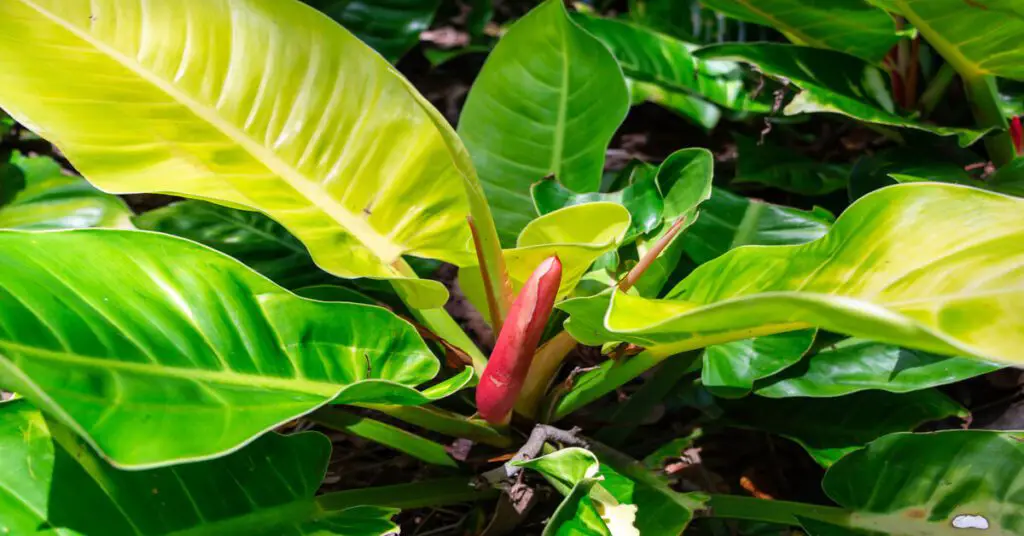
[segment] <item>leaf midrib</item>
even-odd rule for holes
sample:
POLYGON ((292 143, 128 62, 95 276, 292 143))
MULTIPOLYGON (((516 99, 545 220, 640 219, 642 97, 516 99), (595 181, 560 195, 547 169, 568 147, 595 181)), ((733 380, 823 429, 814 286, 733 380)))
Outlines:
POLYGON ((962 76, 976 77, 986 75, 985 71, 980 68, 980 64, 974 62, 965 56, 957 45, 947 40, 931 26, 911 7, 910 3, 904 0, 894 0, 897 6, 901 8, 902 13, 912 25, 925 36, 929 44, 933 46, 956 70, 962 76))
MULTIPOLYGON (((209 383, 253 388, 258 387, 276 391, 288 391, 334 398, 344 385, 311 380, 303 377, 291 378, 241 374, 234 372, 164 366, 160 364, 129 362, 91 356, 87 356, 29 346, 8 341, 0 341, 0 349, 34 356, 73 366, 96 367, 115 372, 119 371, 130 372, 145 375, 201 381, 209 383)), ((5 358, 0 354, 0 360, 5 358)))
POLYGON ((210 107, 194 99, 142 65, 67 21, 41 7, 33 0, 17 0, 57 26, 69 32, 169 96, 177 103, 190 111, 199 119, 211 125, 227 138, 238 144, 258 162, 266 167, 327 215, 348 233, 356 238, 386 265, 399 258, 403 250, 359 217, 351 213, 340 203, 318 190, 316 184, 268 149, 250 138, 245 132, 221 117, 210 107))

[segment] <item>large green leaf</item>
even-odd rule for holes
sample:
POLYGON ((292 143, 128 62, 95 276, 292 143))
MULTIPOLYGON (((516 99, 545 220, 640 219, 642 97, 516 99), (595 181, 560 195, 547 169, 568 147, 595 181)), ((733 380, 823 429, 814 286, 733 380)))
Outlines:
MULTIPOLYGON (((604 254, 614 250, 622 241, 630 225, 630 213, 621 205, 609 202, 594 202, 577 205, 573 205, 551 212, 532 221, 523 229, 518 239, 516 248, 504 250, 503 254, 507 268, 512 295, 517 295, 523 285, 541 262, 556 253, 561 260, 563 271, 558 297, 562 299, 572 292, 593 263, 604 254)), ((487 320, 491 321, 479 267, 474 266, 459 270, 459 281, 461 289, 487 320)))
POLYGON ((189 241, 155 233, 111 230, 82 230, 56 233, 0 232, 0 258, 4 267, 0 279, 0 387, 20 393, 84 437, 116 465, 138 467, 212 457, 234 450, 272 427, 330 402, 344 403, 422 404, 460 388, 473 375, 469 370, 420 394, 413 387, 434 377, 440 365, 411 326, 385 309, 357 304, 317 302, 296 297, 230 258, 189 241))
POLYGON ((848 526, 894 536, 958 536, 972 533, 999 536, 1020 535, 1024 530, 1024 439, 1018 432, 963 431, 958 430, 926 434, 894 434, 878 439, 864 449, 846 456, 829 469, 823 481, 824 491, 840 505, 854 511, 849 517, 848 526))
POLYGON ((769 112, 772 104, 753 100, 745 90, 739 64, 727 61, 700 61, 690 53, 699 47, 625 21, 582 15, 573 19, 610 48, 622 67, 625 74, 634 79, 655 84, 667 90, 696 95, 713 103, 733 109, 760 112, 769 112))
POLYGON ((860 199, 843 214, 825 237, 807 245, 740 248, 700 267, 659 301, 616 292, 603 325, 621 338, 645 346, 657 346, 670 353, 702 346, 708 340, 735 339, 814 326, 842 333, 943 354, 968 355, 987 360, 1015 364, 1023 362, 1018 349, 1024 344, 1024 310, 1016 306, 1024 296, 1024 200, 958 185, 919 182, 885 188, 860 199))
POLYGON ((714 45, 697 51, 697 57, 708 59, 713 58, 746 62, 755 65, 765 74, 786 80, 800 90, 782 111, 786 116, 804 113, 837 113, 859 120, 888 126, 917 129, 942 136, 957 136, 961 146, 971 145, 987 133, 988 129, 978 129, 938 126, 925 123, 896 111, 886 74, 882 69, 853 56, 840 52, 795 45, 772 43, 714 45))
POLYGON ((0 477, 0 533, 15 535, 92 536, 159 536, 171 534, 202 534, 383 536, 397 528, 389 521, 396 511, 383 508, 355 507, 326 512, 313 497, 323 477, 330 454, 330 442, 320 433, 304 433, 288 437, 269 433, 242 450, 216 460, 145 471, 122 471, 112 468, 68 428, 47 419, 24 400, 0 405, 0 451, 5 462, 0 477))
POLYGON ((804 330, 710 346, 703 354, 702 383, 712 394, 723 397, 731 398, 744 396, 750 392, 757 380, 773 375, 797 363, 810 348, 814 340, 815 330, 804 330))
POLYGON ((777 188, 781 190, 807 196, 823 195, 844 188, 850 171, 848 165, 823 162, 784 147, 780 147, 767 142, 758 143, 746 136, 734 134, 739 156, 734 184, 755 183, 777 188))
POLYGON ((306 3, 322 11, 343 25, 361 39, 391 61, 395 61, 418 43, 420 34, 429 27, 437 10, 441 4, 440 0, 302 0, 306 3))
POLYGON ((153 3, 138 0, 11 0, 0 5, 0 19, 6 21, 0 44, 5 83, 0 89, 0 107, 54 143, 89 180, 107 192, 167 192, 260 210, 281 223, 306 244, 317 264, 337 276, 400 279, 415 307, 436 307, 447 295, 440 283, 403 279, 402 254, 466 264, 475 260, 466 216, 479 191, 469 157, 445 121, 385 60, 327 17, 295 0, 187 0, 153 3))
POLYGON ((629 85, 632 104, 637 105, 647 102, 653 103, 672 111, 697 125, 710 132, 718 123, 722 115, 721 110, 716 106, 702 99, 689 94, 672 91, 652 83, 630 80, 629 85))
POLYGON ((57 162, 47 157, 25 157, 17 154, 9 166, 24 179, 24 187, 6 204, 0 205, 0 228, 30 230, 40 230, 95 227, 132 228, 132 212, 120 198, 97 190, 81 177, 65 174, 57 162))
POLYGON ((700 217, 682 238, 686 253, 697 263, 707 262, 737 247, 749 245, 783 245, 804 243, 823 237, 831 226, 824 216, 737 195, 720 188, 715 188, 710 199, 702 204, 700 217))
POLYGON ((1015 305, 1024 297, 1024 239, 1024 200, 958 185, 919 183, 894 186, 871 193, 853 204, 822 239, 803 245, 743 247, 702 265, 659 301, 619 292, 565 301, 557 306, 571 315, 564 327, 578 340, 589 346, 626 340, 648 350, 629 359, 607 363, 579 378, 556 412, 559 417, 614 389, 674 354, 711 345, 813 327, 946 355, 961 355, 1010 364, 1021 364, 1019 349, 1024 343, 1024 311, 1015 305))
POLYGON ((845 52, 873 63, 879 63, 900 38, 891 17, 881 10, 869 5, 863 0, 829 0, 825 2, 817 0, 702 0, 705 5, 735 18, 776 28, 797 44, 845 52))
POLYGON ((331 279, 329 275, 319 270, 303 244, 282 226, 263 214, 226 207, 198 200, 180 201, 143 214, 134 219, 135 225, 141 229, 156 231, 190 239, 232 256, 277 283, 288 288, 295 288, 327 282, 331 279))
POLYGON ((718 404, 725 410, 725 420, 747 427, 767 431, 790 438, 805 448, 818 463, 827 467, 847 454, 888 433, 911 431, 924 423, 955 416, 964 417, 968 414, 961 406, 936 390, 932 389, 903 394, 895 394, 878 391, 867 391, 837 398, 825 399, 788 398, 775 400, 757 397, 751 397, 736 401, 719 400, 718 404))
POLYGON ((833 397, 866 390, 882 390, 898 393, 913 391, 948 384, 997 370, 1000 366, 973 359, 937 355, 860 339, 845 339, 822 349, 807 357, 805 361, 759 383, 755 390, 758 395, 775 398, 796 396, 805 397, 833 397))
POLYGON ((966 76, 980 76, 989 75, 1024 80, 1024 43, 1019 39, 1024 30, 1024 5, 1014 0, 867 0, 890 11, 903 15, 942 56, 955 67, 958 72, 966 76))
POLYGON ((458 132, 466 145, 480 174, 503 244, 513 244, 519 232, 533 218, 530 185, 552 174, 570 190, 581 192, 596 191, 600 183, 606 147, 629 109, 629 96, 619 64, 604 45, 571 21, 561 0, 547 0, 513 25, 492 52, 469 94, 460 118, 458 132))
POLYGON ((695 43, 709 43, 759 41, 775 40, 778 35, 767 27, 753 24, 727 17, 707 7, 698 0, 629 0, 629 17, 637 23, 664 33, 695 43))

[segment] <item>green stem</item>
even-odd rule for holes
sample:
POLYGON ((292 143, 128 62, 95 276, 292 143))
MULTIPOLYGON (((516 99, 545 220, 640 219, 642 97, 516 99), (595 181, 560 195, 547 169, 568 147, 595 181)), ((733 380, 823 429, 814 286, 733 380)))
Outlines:
POLYGON ((950 63, 943 63, 939 70, 932 79, 919 100, 920 107, 925 117, 930 116, 945 94, 947 90, 956 76, 956 71, 950 63))
POLYGON ((345 432, 367 439, 431 464, 458 469, 459 464, 448 454, 444 446, 391 425, 345 411, 337 407, 326 407, 318 410, 307 417, 314 422, 328 428, 345 432))
POLYGON ((430 406, 402 406, 382 404, 356 404, 357 406, 375 410, 405 422, 452 437, 468 439, 501 448, 506 448, 512 446, 512 439, 505 432, 481 420, 469 418, 453 412, 430 406))
POLYGON ((785 501, 767 500, 731 495, 711 494, 707 503, 706 517, 740 519, 796 526, 800 526, 799 518, 813 519, 840 526, 850 526, 850 512, 841 508, 785 501))
MULTIPOLYGON (((477 377, 481 376, 487 363, 487 358, 444 308, 425 309, 417 309, 409 307, 415 319, 432 332, 454 346, 465 352, 471 358, 477 377)), ((403 276, 411 278, 418 278, 418 276, 404 260, 400 259, 395 266, 403 276)), ((397 294, 407 303, 398 285, 394 286, 397 294)))
POLYGON ((1000 130, 985 137, 986 148, 990 158, 995 166, 1001 167, 1013 160, 1015 156, 1015 149, 1011 138, 1007 130, 1008 123, 999 105, 999 96, 994 77, 985 75, 977 76, 965 76, 961 73, 974 115, 979 127, 992 127, 1000 130))
POLYGON ((474 486, 474 479, 465 477, 453 477, 405 484, 348 490, 324 494, 316 498, 317 504, 326 511, 335 511, 357 506, 373 506, 406 509, 441 506, 492 499, 497 497, 500 493, 497 489, 486 487, 479 489, 474 486))

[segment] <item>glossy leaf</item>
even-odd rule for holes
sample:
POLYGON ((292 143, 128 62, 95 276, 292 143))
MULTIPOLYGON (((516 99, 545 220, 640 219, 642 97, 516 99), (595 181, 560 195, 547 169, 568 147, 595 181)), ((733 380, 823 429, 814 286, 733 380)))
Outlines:
POLYGON ((702 383, 711 393, 721 397, 732 398, 745 396, 752 390, 755 381, 775 374, 797 363, 810 348, 814 340, 815 330, 803 330, 794 332, 737 341, 711 346, 706 349, 703 356, 702 383))
POLYGON ((727 61, 709 61, 699 60, 692 55, 697 46, 625 21, 584 15, 573 17, 581 26, 608 46, 618 60, 626 75, 636 80, 656 85, 670 91, 695 95, 713 103, 732 109, 764 113, 771 110, 770 103, 753 100, 745 89, 739 64, 727 61))
POLYGON ((887 76, 882 69, 845 53, 802 46, 772 43, 714 45, 695 52, 698 58, 740 61, 756 65, 764 74, 783 79, 797 87, 799 91, 785 107, 783 113, 790 116, 805 113, 836 113, 859 120, 882 125, 920 130, 943 136, 957 136, 961 146, 969 146, 986 134, 987 130, 930 125, 900 114, 893 103, 887 76))
POLYGON ((731 18, 706 7, 698 0, 629 0, 629 13, 630 19, 642 25, 672 36, 695 43, 720 43, 726 41, 764 41, 775 40, 777 34, 767 27, 753 24, 731 18))
POLYGON ((827 194, 845 188, 849 171, 849 166, 822 162, 789 149, 766 142, 761 144, 750 138, 738 134, 734 134, 739 156, 734 184, 755 183, 806 196, 815 196, 827 194))
POLYGON ((607 144, 625 116, 629 106, 629 97, 620 66, 604 45, 571 21, 561 0, 547 0, 510 27, 488 58, 470 92, 460 117, 458 132, 472 156, 491 205, 502 243, 509 246, 533 217, 529 192, 531 185, 549 175, 555 176, 561 184, 576 192, 595 192, 600 184, 607 144))
POLYGON ((966 431, 958 430, 926 434, 894 434, 878 439, 862 450, 853 453, 840 460, 826 473, 823 483, 824 491, 840 505, 854 511, 849 520, 851 527, 885 534, 953 536, 972 533, 1003 536, 1019 535, 1024 529, 1024 445, 1019 432, 966 431))
POLYGON ((540 181, 531 187, 531 193, 536 209, 543 215, 565 207, 595 202, 607 202, 619 204, 626 208, 631 217, 631 223, 623 239, 624 243, 629 243, 641 235, 651 231, 661 224, 664 204, 656 182, 655 173, 642 173, 630 184, 618 192, 576 194, 553 180, 540 181))
POLYGON ((0 475, 0 531, 7 534, 136 536, 143 535, 164 535, 180 531, 209 534, 382 536, 397 528, 390 520, 396 510, 370 507, 354 507, 327 512, 316 503, 313 497, 325 472, 332 445, 319 433, 304 433, 286 437, 270 433, 240 451, 216 460, 145 471, 120 471, 109 466, 68 428, 47 419, 24 400, 0 405, 0 450, 4 457, 4 470, 0 475))
POLYGON ((718 123, 723 113, 717 106, 692 95, 668 90, 655 84, 630 80, 629 88, 633 105, 637 105, 647 102, 653 103, 672 111, 707 131, 711 131, 718 123))
POLYGON ((754 334, 778 333, 810 326, 943 354, 964 355, 1011 364, 1021 362, 1018 349, 1024 344, 1024 314, 1014 304, 1022 297, 1024 200, 961 186, 933 183, 915 183, 885 188, 858 200, 842 215, 824 238, 804 245, 738 249, 700 267, 659 301, 616 293, 603 325, 624 339, 645 346, 664 346, 664 351, 699 348, 704 340, 742 339, 754 334))
MULTIPOLYGON (((615 249, 621 242, 630 224, 630 214, 622 205, 606 202, 597 202, 571 206, 551 212, 532 221, 520 234, 516 248, 503 251, 513 295, 517 295, 536 267, 547 258, 557 254, 563 266, 563 272, 558 299, 562 299, 572 292, 593 262, 602 255, 615 249)), ((459 284, 466 296, 490 323, 490 317, 479 269, 474 267, 460 269, 459 284)))
POLYGON ((152 4, 138 0, 12 0, 0 5, 0 18, 6 21, 0 47, 6 82, 0 90, 0 106, 55 144, 90 181, 109 193, 165 192, 258 210, 276 219, 304 242, 319 265, 336 276, 398 279, 415 307, 437 307, 448 297, 440 283, 407 279, 396 265, 404 254, 466 264, 475 258, 466 218, 478 189, 469 157, 446 122, 387 62, 330 19, 295 0, 188 0, 152 4))
POLYGON ((226 207, 198 200, 180 201, 143 214, 133 220, 138 228, 179 236, 205 245, 234 257, 263 275, 285 287, 294 288, 328 282, 331 276, 319 270, 303 244, 282 226, 263 214, 226 207))
POLYGON ((821 215, 740 196, 717 187, 708 201, 702 204, 700 217, 682 238, 686 253, 697 263, 707 262, 737 247, 749 245, 785 245, 806 243, 824 236, 831 224, 821 215))
POLYGON ((392 62, 397 60, 419 42, 420 33, 428 29, 442 0, 302 0, 340 23, 362 40, 392 62))
POLYGON ((1024 6, 1014 0, 974 0, 967 2, 960 0, 867 0, 875 5, 904 16, 937 51, 963 75, 968 76, 992 75, 1024 81, 1024 46, 1019 37, 1024 31, 1024 6), (979 28, 984 30, 979 39, 979 28))
POLYGON ((911 431, 924 423, 951 417, 966 417, 967 411, 958 404, 936 390, 923 390, 904 394, 895 394, 877 391, 867 391, 838 398, 822 399, 803 399, 799 398, 771 399, 752 397, 734 401, 718 400, 719 405, 725 410, 725 419, 743 426, 766 431, 787 437, 800 444, 822 466, 828 467, 847 454, 888 433, 911 431))
MULTIPOLYGON (((64 173, 57 162, 47 157, 25 157, 16 154, 9 166, 8 172, 20 176, 24 185, 6 204, 0 205, 0 228, 28 230, 45 230, 98 227, 117 228, 132 228, 132 212, 120 198, 97 190, 82 178, 64 173)), ((0 163, 0 175, 4 172, 0 163)), ((7 186, 0 183, 0 188, 7 186)))
POLYGON ((738 19, 776 28, 796 44, 845 52, 873 63, 879 63, 900 38, 891 17, 882 10, 871 6, 862 0, 831 0, 825 3, 808 0, 702 0, 704 5, 738 19))
POLYGON ((145 467, 218 456, 238 448, 269 429, 327 403, 371 402, 418 405, 448 394, 472 379, 470 369, 421 393, 412 388, 435 377, 440 367, 412 326, 382 308, 354 304, 318 302, 297 298, 230 258, 195 243, 165 235, 135 231, 87 230, 56 233, 0 232, 0 259, 6 268, 0 276, 0 380, 3 388, 20 393, 81 435, 119 467, 145 467))
POLYGON ((1002 366, 968 358, 943 356, 860 339, 845 339, 815 352, 799 364, 758 384, 755 392, 761 396, 776 398, 787 397, 835 397, 866 390, 880 390, 901 393, 945 385, 997 370, 1002 366))

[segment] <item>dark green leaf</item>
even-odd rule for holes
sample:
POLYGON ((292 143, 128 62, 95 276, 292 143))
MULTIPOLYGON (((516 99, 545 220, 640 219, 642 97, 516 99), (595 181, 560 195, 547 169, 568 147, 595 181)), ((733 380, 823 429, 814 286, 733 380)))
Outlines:
POLYGON ((413 388, 435 377, 440 366, 411 325, 382 308, 354 304, 318 302, 297 298, 234 260, 193 242, 148 231, 83 230, 45 233, 0 232, 0 354, 0 387, 19 393, 85 437, 119 466, 148 467, 177 461, 202 459, 230 452, 273 427, 331 401, 341 403, 422 404, 455 391, 473 377, 470 369, 421 393, 413 388))
POLYGON ((0 450, 4 455, 4 469, 0 474, 0 533, 13 535, 140 536, 179 534, 241 534, 257 536, 297 535, 380 536, 397 528, 389 521, 396 511, 382 508, 356 507, 327 512, 315 503, 314 496, 324 475, 332 444, 320 433, 304 433, 286 437, 270 433, 241 450, 216 460, 145 471, 122 471, 112 468, 67 427, 48 420, 23 400, 0 405, 0 450))
POLYGON ((860 339, 850 338, 822 349, 809 356, 801 363, 759 383, 754 391, 759 395, 773 398, 790 397, 835 397, 866 390, 882 390, 897 393, 909 392, 952 383, 998 370, 1001 366, 973 359, 938 355, 860 339))
POLYGON ((513 25, 495 47, 470 92, 460 117, 458 132, 472 157, 488 198, 502 242, 507 246, 514 244, 518 234, 534 216, 529 191, 532 184, 552 174, 571 191, 592 192, 599 188, 608 143, 628 111, 629 95, 620 67, 607 48, 571 20, 561 0, 547 0, 513 25))
POLYGON ((749 394, 756 380, 773 375, 799 362, 802 356, 811 348, 815 334, 815 330, 803 330, 709 346, 703 354, 702 384, 716 396, 731 398, 741 397, 749 394))
POLYGON ((753 24, 727 17, 703 6, 698 0, 629 0, 629 17, 639 24, 669 35, 695 43, 720 43, 726 41, 764 41, 771 40, 778 35, 767 27, 753 24))
POLYGON ((850 526, 896 536, 926 535, 949 536, 972 534, 1011 536, 1024 533, 1024 437, 1018 432, 964 431, 957 430, 926 434, 894 434, 878 439, 866 447, 843 458, 830 468, 823 481, 823 489, 838 504, 855 512, 850 518, 850 526))
POLYGON ((726 411, 726 419, 744 427, 766 431, 786 437, 800 444, 820 464, 827 467, 846 454, 883 435, 895 432, 910 431, 927 422, 954 416, 964 417, 968 414, 961 406, 936 390, 932 389, 903 394, 895 394, 878 391, 866 391, 838 398, 820 399, 793 398, 777 399, 750 397, 739 400, 718 400, 719 405, 726 411))
POLYGON ((850 170, 848 165, 825 163, 795 151, 766 142, 760 144, 754 140, 745 136, 734 134, 739 156, 736 173, 733 183, 755 183, 806 196, 815 196, 827 194, 845 187, 850 170))
MULTIPOLYGON (((97 190, 83 178, 64 173, 57 161, 47 157, 24 157, 16 154, 7 168, 7 179, 3 178, 5 165, 0 164, 0 183, 21 181, 22 187, 6 205, 0 206, 0 228, 28 230, 44 230, 99 227, 118 228, 131 228, 131 211, 119 197, 97 190)), ((8 185, 0 184, 0 190, 8 185)))
POLYGON ((695 52, 698 58, 714 58, 741 61, 755 65, 766 74, 790 82, 800 90, 783 110, 785 115, 795 115, 803 113, 837 113, 859 120, 887 126, 916 129, 943 136, 957 136, 961 146, 969 146, 986 134, 988 130, 937 126, 924 123, 896 112, 886 74, 881 69, 853 56, 841 52, 794 45, 770 43, 714 45, 695 52))
POLYGON ((351 413, 338 408, 317 410, 311 417, 314 422, 332 429, 341 431, 373 441, 428 463, 446 467, 455 468, 459 465, 448 453, 443 445, 407 431, 362 415, 351 413))
POLYGON ((934 181, 980 186, 981 182, 973 178, 964 167, 977 161, 977 156, 965 151, 941 150, 937 148, 899 147, 860 158, 852 168, 848 186, 849 198, 853 201, 881 187, 899 183, 893 176, 909 176, 934 181))
POLYGON ((630 86, 631 98, 634 105, 650 102, 672 111, 707 131, 711 131, 718 123, 722 115, 721 111, 717 106, 697 97, 687 94, 668 90, 655 84, 630 80, 630 86))
POLYGON ((419 42, 420 33, 429 27, 442 0, 302 0, 333 18, 393 63, 419 42))
POLYGON ((703 263, 715 258, 736 247, 747 245, 781 245, 805 243, 820 238, 830 229, 830 223, 817 214, 771 204, 733 194, 721 188, 715 188, 710 199, 702 204, 700 217, 682 238, 686 252, 696 263, 703 263))
POLYGON ((738 19, 773 27, 780 31, 796 44, 841 51, 873 63, 879 63, 900 38, 891 17, 881 10, 871 6, 862 0, 831 0, 824 2, 813 0, 702 0, 703 4, 738 19))
POLYGON ((573 17, 581 26, 608 46, 616 57, 626 75, 636 80, 657 85, 665 90, 698 96, 715 104, 742 111, 767 112, 771 109, 770 103, 754 101, 745 90, 739 65, 728 61, 704 61, 696 59, 691 53, 698 46, 690 44, 625 21, 582 15, 573 17))

